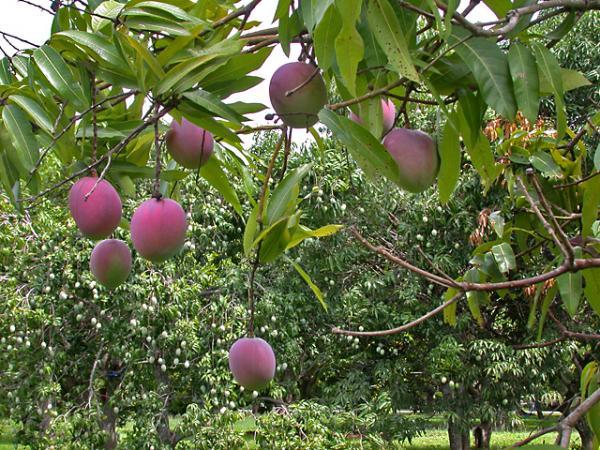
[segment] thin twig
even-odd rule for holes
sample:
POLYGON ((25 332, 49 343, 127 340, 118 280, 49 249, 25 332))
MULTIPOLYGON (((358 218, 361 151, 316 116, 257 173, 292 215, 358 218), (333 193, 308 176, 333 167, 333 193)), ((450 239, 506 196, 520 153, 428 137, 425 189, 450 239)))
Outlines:
MULTIPOLYGON (((137 95, 140 91, 132 91, 108 97, 107 97, 95 105, 92 105, 81 113, 75 115, 70 119, 68 124, 57 134, 55 134, 50 143, 43 150, 30 172, 30 178, 39 168, 41 164, 49 152, 63 135, 64 136, 76 122, 95 109, 108 102, 118 99, 119 100, 111 104, 113 106, 124 101, 132 95, 137 95)), ((54 125, 54 132, 58 126, 67 104, 63 104, 54 125)))
MULTIPOLYGON (((568 264, 571 264, 574 259, 574 250, 570 243, 569 239, 564 232, 562 228, 558 223, 556 218, 553 213, 551 208, 543 194, 542 189, 536 176, 533 169, 527 169, 527 176, 531 181, 537 194, 539 202, 545 210, 550 220, 550 225, 555 232, 555 236, 559 241, 557 243, 565 255, 568 264)), ((532 208, 536 205, 532 204, 532 208)))
POLYGON ((292 95, 297 92, 305 86, 309 84, 320 72, 320 69, 317 67, 315 67, 314 70, 308 78, 307 78, 301 83, 297 86, 285 92, 285 96, 288 97, 292 95))
MULTIPOLYGON (((155 157, 155 169, 153 191, 152 197, 156 199, 161 199, 160 186, 160 178, 162 161, 161 160, 161 147, 159 131, 159 120, 154 121, 154 141, 156 154, 155 157)), ((158 117, 159 107, 158 102, 154 107, 154 115, 158 117)))
MULTIPOLYGON (((128 135, 95 162, 65 178, 36 195, 20 200, 21 201, 33 202, 47 195, 51 192, 61 187, 67 183, 96 167, 107 160, 114 155, 116 155, 130 142, 149 126, 162 117, 175 107, 174 105, 170 105, 164 107, 158 115, 151 118, 147 121, 145 121, 137 127, 128 135)), ((100 176, 97 180, 101 180, 100 176)), ((30 209, 32 205, 27 208, 30 209)))
MULTIPOLYGON (((92 123, 93 129, 92 144, 91 161, 95 162, 97 158, 98 133, 97 114, 96 108, 92 108, 92 123)), ((97 93, 95 73, 91 78, 91 95, 92 105, 96 104, 96 97, 97 93)), ((91 172, 93 176, 97 176, 96 168, 92 168, 91 172)))
POLYGON ((538 207, 536 202, 528 191, 521 177, 517 176, 516 179, 517 184, 523 193, 530 204, 533 210, 538 217, 543 226, 552 238, 553 240, 559 247, 566 258, 569 258, 571 254, 568 249, 557 235, 555 230, 549 223, 538 207))
POLYGON ((263 183, 259 199, 257 221, 260 227, 262 226, 263 220, 263 212, 266 199, 266 194, 269 182, 271 178, 272 173, 275 163, 277 157, 281 149, 283 143, 285 139, 286 131, 287 130, 283 129, 280 138, 277 143, 272 156, 269 162, 263 183))
POLYGON ((41 45, 32 42, 28 40, 7 32, 1 31, 0 30, 0 35, 4 36, 6 41, 10 44, 10 41, 6 40, 7 37, 10 38, 14 39, 36 48, 40 46, 41 45))

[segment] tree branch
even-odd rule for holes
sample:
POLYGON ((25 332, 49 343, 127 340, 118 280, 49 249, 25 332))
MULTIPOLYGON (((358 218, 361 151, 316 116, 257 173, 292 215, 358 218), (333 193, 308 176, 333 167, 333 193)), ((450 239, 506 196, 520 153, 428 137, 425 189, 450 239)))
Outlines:
POLYGON ((332 333, 337 334, 353 336, 370 336, 370 337, 391 335, 400 333, 416 326, 440 313, 449 306, 457 302, 464 294, 464 292, 459 292, 451 298, 437 307, 420 317, 408 323, 393 329, 374 331, 358 331, 344 330, 337 327, 332 327, 332 333))

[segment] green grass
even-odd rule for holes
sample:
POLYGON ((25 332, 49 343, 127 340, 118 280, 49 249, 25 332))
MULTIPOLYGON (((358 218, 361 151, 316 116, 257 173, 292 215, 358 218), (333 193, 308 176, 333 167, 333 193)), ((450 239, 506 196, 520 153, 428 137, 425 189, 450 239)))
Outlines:
MULTIPOLYGON (((444 450, 448 449, 448 437, 444 422, 442 417, 433 417, 428 420, 433 428, 426 430, 425 435, 414 439, 412 443, 403 445, 396 447, 404 450, 444 450)), ((550 425, 556 421, 551 418, 545 419, 541 421, 534 418, 525 418, 522 426, 517 431, 494 431, 492 434, 492 449, 497 450, 504 449, 517 442, 527 437, 532 432, 550 425)), ((14 437, 15 429, 14 424, 6 421, 0 423, 0 450, 14 450, 18 448, 22 450, 26 448, 21 446, 16 447, 14 443, 14 437)), ((554 443, 555 434, 550 434, 536 440, 535 444, 554 443)), ((580 442, 578 434, 575 432, 572 438, 572 448, 577 448, 580 442)), ((121 430, 126 432, 131 430, 131 426, 126 426, 121 430)), ((174 417, 171 421, 173 426, 178 419, 174 417)))
MULTIPOLYGON (((448 435, 446 430, 440 429, 432 429, 427 431, 425 436, 414 439, 411 445, 404 445, 399 448, 409 450, 448 450, 448 435)), ((527 437, 531 431, 494 431, 492 434, 492 449, 497 450, 504 449, 517 442, 527 437)), ((535 441, 536 445, 546 443, 550 444, 554 442, 555 435, 550 434, 535 441)), ((572 443, 579 442, 578 436, 574 433, 572 443)))

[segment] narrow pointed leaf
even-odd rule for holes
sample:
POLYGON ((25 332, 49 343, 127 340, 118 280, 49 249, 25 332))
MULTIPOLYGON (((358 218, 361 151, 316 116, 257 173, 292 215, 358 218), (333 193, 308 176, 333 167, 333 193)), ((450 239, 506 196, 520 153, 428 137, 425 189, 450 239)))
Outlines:
POLYGON ((326 303, 322 292, 316 284, 312 280, 308 274, 304 271, 300 265, 290 259, 287 259, 290 263, 302 278, 307 284, 313 292, 321 304, 323 308, 324 308, 326 312, 328 308, 326 303))
MULTIPOLYGON (((468 40, 456 47, 456 51, 462 60, 470 69, 486 102, 497 112, 508 119, 514 119, 516 112, 516 102, 510 75, 507 56, 500 49, 493 38, 481 38, 477 37, 468 40)), ((449 44, 456 44, 467 35, 467 31, 454 26, 452 35, 449 39, 449 44)))
POLYGON ((538 115, 539 105, 539 78, 537 72, 537 68, 533 55, 529 49, 518 42, 514 42, 511 46, 508 53, 508 58, 510 71, 514 87, 517 104, 519 109, 523 114, 531 123, 535 123, 538 115))
POLYGON ((369 0, 367 4, 367 17, 370 27, 373 31, 378 42, 384 52, 387 56, 390 64, 397 72, 399 75, 404 76, 414 81, 419 81, 419 77, 409 51, 409 48, 404 36, 406 33, 402 30, 397 17, 393 9, 388 0, 369 0))

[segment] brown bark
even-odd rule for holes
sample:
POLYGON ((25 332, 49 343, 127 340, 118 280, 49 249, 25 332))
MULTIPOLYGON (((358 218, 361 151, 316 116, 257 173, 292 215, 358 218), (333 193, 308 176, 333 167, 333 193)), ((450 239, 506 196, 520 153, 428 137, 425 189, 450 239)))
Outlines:
POLYGON ((581 450, 595 450, 594 441, 594 435, 588 424, 584 418, 578 422, 575 426, 580 436, 581 442, 581 450))
POLYGON ((455 422, 449 419, 448 426, 448 434, 449 438, 450 450, 470 450, 470 437, 469 430, 465 430, 461 427, 455 422))
POLYGON ((492 430, 491 423, 483 421, 473 430, 474 436, 474 449, 490 450, 490 445, 492 430))
POLYGON ((158 365, 154 365, 154 372, 158 385, 159 392, 164 396, 164 400, 162 408, 155 425, 159 438, 163 443, 168 445, 172 448, 176 447, 177 443, 181 440, 181 436, 171 430, 169 422, 168 409, 170 402, 171 394, 171 389, 170 380, 167 373, 162 371, 158 365))

